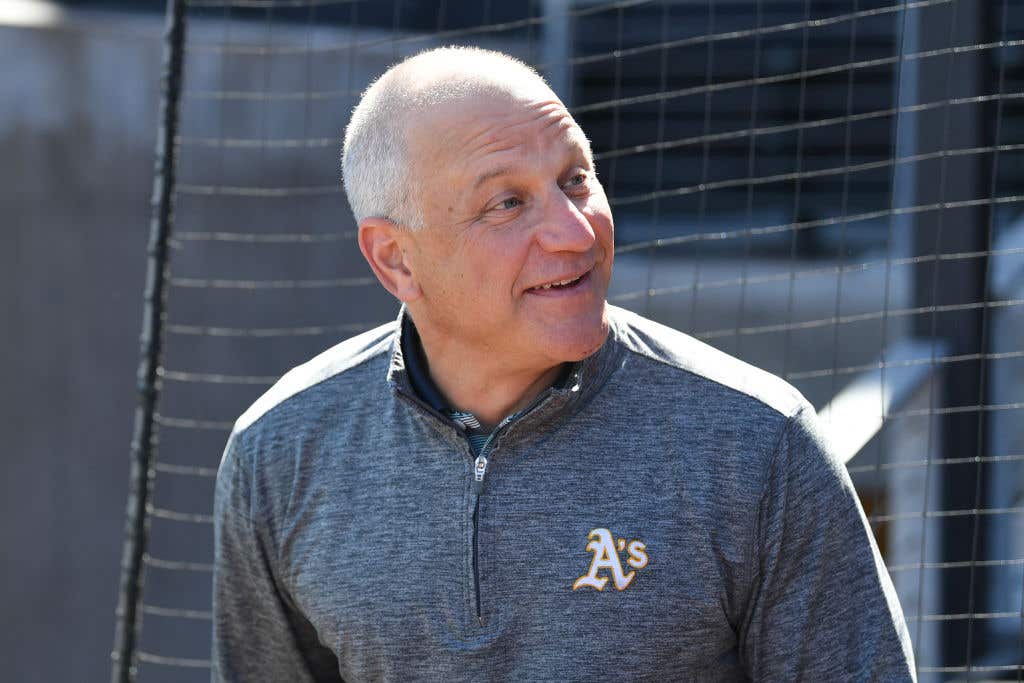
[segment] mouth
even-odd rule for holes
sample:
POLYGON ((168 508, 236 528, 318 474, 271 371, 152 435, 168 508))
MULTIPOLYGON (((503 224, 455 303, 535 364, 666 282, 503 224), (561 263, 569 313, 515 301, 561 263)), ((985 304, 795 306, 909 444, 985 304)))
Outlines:
POLYGON ((579 290, 589 281, 591 270, 588 270, 577 276, 540 285, 527 289, 526 292, 531 294, 550 295, 555 295, 565 293, 570 293, 579 290))

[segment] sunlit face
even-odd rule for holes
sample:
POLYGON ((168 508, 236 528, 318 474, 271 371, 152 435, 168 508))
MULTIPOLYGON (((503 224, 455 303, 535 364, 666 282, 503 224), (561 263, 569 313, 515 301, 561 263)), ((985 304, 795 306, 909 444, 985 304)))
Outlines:
POLYGON ((516 367, 546 367, 587 357, 603 343, 609 329, 604 305, 613 263, 613 222, 607 199, 586 154, 584 135, 561 103, 549 95, 506 100, 484 97, 441 108, 418 119, 409 141, 424 218, 423 230, 410 234, 406 256, 423 295, 410 305, 418 326, 430 325, 435 331, 475 350, 498 354, 516 367))

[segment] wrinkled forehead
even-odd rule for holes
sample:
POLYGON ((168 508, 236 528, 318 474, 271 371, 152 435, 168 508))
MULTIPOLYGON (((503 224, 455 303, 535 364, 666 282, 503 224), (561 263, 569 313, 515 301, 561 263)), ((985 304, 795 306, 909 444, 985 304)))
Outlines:
POLYGON ((425 162, 427 173, 442 159, 450 163, 471 163, 480 158, 522 147, 557 145, 570 150, 578 148, 588 161, 593 162, 589 142, 569 112, 552 92, 549 90, 524 96, 507 93, 485 94, 447 101, 413 113, 406 127, 407 140, 414 165, 425 162))

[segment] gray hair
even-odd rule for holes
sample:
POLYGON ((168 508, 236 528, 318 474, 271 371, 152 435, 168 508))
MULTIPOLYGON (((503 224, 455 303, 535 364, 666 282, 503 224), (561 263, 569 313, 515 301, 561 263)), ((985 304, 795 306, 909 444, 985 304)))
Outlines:
POLYGON ((542 89, 545 94, 554 96, 544 79, 528 65, 503 53, 479 48, 453 46, 424 51, 391 67, 365 90, 353 112, 345 133, 342 155, 342 169, 344 188, 357 223, 368 217, 382 217, 414 230, 423 228, 423 220, 419 197, 418 175, 412 167, 406 136, 414 113, 430 107, 479 95, 510 95, 542 89))

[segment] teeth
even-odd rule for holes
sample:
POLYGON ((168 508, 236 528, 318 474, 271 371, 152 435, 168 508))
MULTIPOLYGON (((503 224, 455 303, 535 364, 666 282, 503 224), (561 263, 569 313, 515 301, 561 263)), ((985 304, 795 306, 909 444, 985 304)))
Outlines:
POLYGON ((573 278, 553 283, 546 284, 541 286, 534 287, 533 289, 542 289, 546 290, 551 288, 553 286, 562 286, 570 284, 575 282, 579 280, 581 276, 579 277, 573 278))

